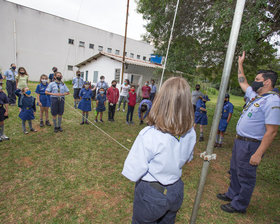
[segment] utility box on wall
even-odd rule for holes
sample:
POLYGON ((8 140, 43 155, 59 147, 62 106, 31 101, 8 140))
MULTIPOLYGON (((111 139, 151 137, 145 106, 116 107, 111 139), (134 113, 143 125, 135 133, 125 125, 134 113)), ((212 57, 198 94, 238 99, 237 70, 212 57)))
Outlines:
POLYGON ((157 64, 161 64, 162 60, 162 56, 157 55, 153 55, 153 53, 150 58, 150 62, 153 63, 157 64))

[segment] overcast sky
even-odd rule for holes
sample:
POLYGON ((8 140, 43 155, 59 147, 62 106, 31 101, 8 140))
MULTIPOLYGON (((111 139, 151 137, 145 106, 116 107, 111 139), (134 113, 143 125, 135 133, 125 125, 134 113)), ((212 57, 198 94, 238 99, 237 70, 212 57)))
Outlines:
MULTIPOLYGON (((45 12, 76 21, 95 27, 118 34, 124 35, 125 27, 125 20, 126 12, 127 0, 8 0, 11 2, 26 6, 45 12)), ((142 39, 141 35, 145 33, 144 22, 141 14, 136 13, 136 5, 135 0, 130 0, 129 10, 128 29, 127 33, 128 37, 138 40, 142 39)))

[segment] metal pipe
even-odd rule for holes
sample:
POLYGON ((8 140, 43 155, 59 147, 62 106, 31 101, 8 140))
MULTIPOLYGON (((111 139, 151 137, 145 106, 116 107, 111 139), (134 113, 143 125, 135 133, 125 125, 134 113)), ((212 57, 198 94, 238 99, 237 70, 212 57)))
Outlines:
POLYGON ((125 53, 126 47, 127 31, 128 20, 129 10, 129 0, 127 0, 127 7, 126 18, 125 31, 124 42, 123 57, 122 68, 121 83, 122 85, 123 81, 124 70, 125 62, 125 53))
POLYGON ((163 78, 166 67, 167 60, 170 46, 171 40, 172 40, 173 32, 174 27, 177 13, 178 9, 178 7, 180 0, 177 0, 177 2, 174 16, 172 25, 171 30, 170 36, 167 49, 166 55, 164 60, 164 64, 163 68, 160 82, 159 89, 159 91, 162 85, 163 79, 163 78))
MULTIPOLYGON (((219 121, 221 116, 222 106, 223 108, 224 99, 228 84, 229 81, 232 64, 237 41, 243 13, 246 0, 237 0, 233 22, 227 52, 224 66, 223 71, 217 103, 210 134, 206 151, 206 155, 211 155, 213 151, 213 148, 218 128, 219 121)), ((191 216, 190 223, 193 224, 196 222, 197 215, 206 179, 210 162, 204 160, 203 167, 201 173, 200 183, 199 184, 191 216)))
POLYGON ((14 27, 13 26, 14 30, 13 35, 14 37, 14 63, 17 64, 17 50, 16 35, 16 22, 14 19, 14 25, 13 23, 14 27))

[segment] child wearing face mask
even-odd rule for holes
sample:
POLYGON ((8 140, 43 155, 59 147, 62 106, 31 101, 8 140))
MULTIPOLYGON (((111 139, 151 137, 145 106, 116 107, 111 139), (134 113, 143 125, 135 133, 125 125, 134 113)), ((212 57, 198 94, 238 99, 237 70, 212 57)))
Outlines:
POLYGON ((135 92, 135 86, 131 86, 131 88, 129 92, 128 101, 129 99, 128 105, 128 109, 127 113, 126 122, 128 124, 134 124, 132 120, 133 118, 134 106, 135 108, 137 95, 135 92))
POLYGON ((100 122, 105 122, 102 119, 103 113, 106 109, 106 97, 104 88, 100 88, 99 94, 97 95, 96 104, 96 109, 97 113, 95 118, 95 122, 98 122, 98 116, 100 112, 100 122))
POLYGON ((76 73, 76 77, 74 77, 72 83, 74 91, 73 98, 74 96, 74 106, 76 110, 77 108, 78 103, 79 105, 80 98, 80 94, 79 96, 81 89, 82 87, 83 89, 84 81, 82 77, 81 79, 81 75, 80 71, 77 71, 76 73))
POLYGON ((9 100, 7 96, 4 92, 2 86, 3 81, 1 79, 0 81, 0 142, 4 141, 5 140, 9 140, 9 139, 4 133, 4 120, 8 118, 8 108, 9 100))
POLYGON ((18 75, 16 77, 16 88, 21 90, 22 89, 28 87, 28 75, 24 67, 19 67, 18 71, 18 75))
POLYGON ((149 85, 149 81, 146 81, 144 86, 142 88, 142 100, 146 99, 150 99, 150 95, 151 89, 149 85))
POLYGON ((128 96, 130 87, 129 82, 128 78, 127 80, 126 78, 123 84, 122 83, 120 97, 117 111, 121 110, 120 109, 121 104, 123 101, 123 112, 125 112, 126 101, 127 103, 128 101, 128 96))
POLYGON ((39 107, 40 105, 40 127, 44 127, 43 116, 45 112, 45 123, 47 126, 51 126, 50 121, 49 123, 48 111, 51 105, 50 98, 50 96, 45 94, 48 84, 48 79, 47 75, 43 74, 42 74, 40 78, 40 84, 38 84, 36 89, 35 92, 37 95, 37 103, 39 107))
POLYGON ((84 87, 81 90, 79 94, 80 100, 78 107, 83 113, 82 122, 80 123, 81 125, 85 124, 89 124, 88 121, 88 112, 91 111, 91 101, 93 94, 92 90, 88 87, 90 87, 90 83, 91 82, 87 81, 84 83, 84 87))
POLYGON ((19 101, 18 105, 21 109, 19 116, 21 118, 22 122, 22 127, 24 134, 28 134, 28 132, 26 129, 26 121, 28 121, 29 127, 31 132, 38 132, 32 126, 32 120, 36 119, 35 118, 36 107, 35 103, 36 99, 32 96, 31 97, 31 92, 28 87, 27 87, 20 90, 16 90, 15 94, 19 97, 19 101))
POLYGON ((106 96, 107 96, 108 102, 108 120, 112 122, 114 122, 114 117, 115 113, 116 105, 118 101, 119 95, 119 91, 117 87, 116 88, 117 82, 118 81, 114 80, 110 83, 113 85, 109 88, 108 88, 106 96))

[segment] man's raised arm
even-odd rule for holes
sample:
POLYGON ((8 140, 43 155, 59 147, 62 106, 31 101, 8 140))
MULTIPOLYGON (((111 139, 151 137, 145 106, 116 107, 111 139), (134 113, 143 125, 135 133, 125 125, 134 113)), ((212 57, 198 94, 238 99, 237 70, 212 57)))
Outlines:
POLYGON ((245 57, 245 52, 244 50, 242 56, 239 56, 238 63, 238 81, 241 88, 245 93, 246 91, 249 86, 249 85, 245 76, 243 68, 243 64, 245 57))

